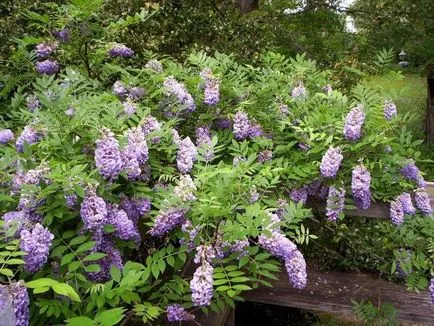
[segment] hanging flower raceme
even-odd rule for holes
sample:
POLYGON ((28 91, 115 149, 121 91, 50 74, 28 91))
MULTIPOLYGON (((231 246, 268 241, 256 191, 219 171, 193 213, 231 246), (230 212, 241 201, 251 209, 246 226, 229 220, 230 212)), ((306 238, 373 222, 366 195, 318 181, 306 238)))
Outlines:
POLYGON ((128 94, 128 91, 125 85, 120 81, 116 81, 111 88, 114 95, 121 99, 125 99, 128 94))
POLYGON ((129 219, 130 219, 137 225, 139 219, 151 210, 151 203, 149 199, 145 198, 133 198, 131 199, 127 197, 123 196, 121 202, 120 201, 120 206, 126 213, 129 219))
POLYGON ((126 101, 122 103, 124 112, 127 116, 131 116, 136 113, 137 108, 135 104, 130 101, 126 100, 128 101, 126 101))
POLYGON ((113 204, 109 204, 107 208, 108 213, 107 216, 106 223, 115 226, 116 230, 114 233, 115 236, 122 240, 135 240, 140 242, 140 234, 133 220, 129 219, 128 215, 123 209, 119 209, 117 205, 113 204))
POLYGON ((265 151, 261 151, 258 156, 258 162, 263 164, 264 163, 271 160, 273 156, 273 152, 270 150, 263 150, 265 151))
POLYGON ((163 72, 163 68, 162 64, 158 60, 152 59, 145 64, 145 68, 153 71, 157 73, 161 73, 163 72))
POLYGON ((300 202, 303 204, 305 204, 307 200, 307 197, 308 195, 305 187, 300 187, 302 188, 295 188, 291 190, 289 195, 291 200, 296 203, 300 202))
POLYGON ((306 263, 304 258, 302 254, 299 250, 294 250, 290 256, 290 257, 285 260, 285 267, 287 271, 288 277, 291 284, 294 288, 301 289, 305 288, 307 284, 307 280, 306 263))
POLYGON ((393 117, 397 116, 397 108, 395 103, 391 100, 386 100, 383 107, 384 115, 386 119, 390 121, 393 117))
POLYGON ((249 195, 250 193, 250 203, 254 203, 259 200, 260 196, 260 195, 257 191, 257 189, 255 185, 253 185, 250 190, 249 195))
POLYGON ((426 183, 422 175, 420 170, 417 167, 414 162, 408 162, 403 168, 402 166, 401 173, 402 175, 409 180, 413 181, 417 181, 416 182, 419 188, 425 188, 426 184, 426 183))
POLYGON ((193 278, 190 283, 190 287, 192 294, 192 302, 194 306, 208 306, 211 302, 213 295, 213 274, 214 270, 212 266, 208 262, 204 260, 194 273, 193 278))
POLYGON ((33 113, 34 112, 39 108, 40 108, 40 104, 39 100, 35 95, 31 94, 26 97, 26 104, 29 111, 33 113))
POLYGON ((185 308, 178 304, 168 305, 166 312, 167 314, 167 318, 169 322, 186 321, 190 321, 192 320, 196 317, 185 310, 185 308))
POLYGON ((417 189, 414 194, 416 206, 421 211, 423 215, 427 216, 431 216, 433 212, 433 210, 430 203, 430 198, 428 194, 422 189, 417 189))
POLYGON ((296 245, 282 234, 279 231, 273 230, 270 235, 263 234, 258 237, 258 244, 264 249, 268 251, 273 255, 284 260, 290 257, 293 251, 297 249, 296 245))
POLYGON ((14 135, 12 131, 9 129, 2 129, 4 130, 0 130, 0 144, 5 145, 12 141, 14 139, 14 135))
POLYGON ((431 276, 430 284, 429 288, 431 296, 432 305, 434 306, 434 276, 431 276))
POLYGON ((335 177, 340 167, 343 156, 341 153, 341 149, 339 147, 335 148, 331 146, 329 148, 322 158, 320 166, 320 171, 322 176, 327 178, 331 178, 335 177))
POLYGON ((132 87, 129 89, 129 93, 128 96, 131 100, 138 101, 144 97, 146 92, 145 93, 145 89, 141 87, 139 87, 135 86, 137 87, 132 87))
POLYGON ((121 153, 119 149, 119 145, 118 141, 114 138, 114 134, 107 128, 104 127, 102 133, 102 137, 96 141, 95 160, 96 166, 102 176, 107 179, 112 180, 116 179, 121 170, 123 165, 121 153))
POLYGON ((411 196, 409 193, 405 192, 398 196, 398 199, 402 206, 404 213, 404 214, 413 215, 416 213, 416 209, 413 205, 411 196))
MULTIPOLYGON (((146 136, 154 132, 157 132, 161 130, 161 123, 155 118, 150 115, 146 117, 143 123, 142 128, 144 135, 146 136)), ((160 138, 158 137, 153 137, 152 140, 153 143, 158 143, 160 140, 160 138)))
POLYGON ((345 189, 342 187, 337 188, 337 187, 333 185, 329 187, 327 200, 326 207, 326 215, 329 221, 336 221, 341 213, 343 212, 345 200, 345 189))
POLYGON ((191 112, 195 110, 196 106, 193 98, 184 85, 184 84, 180 83, 172 76, 165 78, 163 85, 165 88, 165 94, 170 97, 174 97, 177 101, 187 112, 191 112))
MULTIPOLYGON (((19 282, 14 282, 9 285, 0 285, 0 299, 11 300, 11 304, 13 308, 14 312, 14 316, 15 326, 29 326, 30 319, 29 318, 29 302, 30 304, 27 288, 24 283, 24 281, 17 281, 19 282)), ((0 311, 4 312, 3 311, 7 303, 5 302, 0 302, 0 311)), ((1 321, 9 325, 6 319, 1 321)))
POLYGON ((37 45, 35 49, 36 54, 39 59, 44 59, 53 53, 57 48, 57 43, 53 42, 54 43, 45 42, 37 45))
POLYGON ((390 217, 393 224, 397 225, 401 225, 404 221, 404 213, 403 206, 399 200, 393 200, 390 204, 390 217))
POLYGON ((153 236, 162 236, 177 227, 183 224, 185 220, 185 209, 169 209, 165 211, 160 211, 155 220, 154 226, 148 232, 153 236))
POLYGON ((47 181, 46 176, 50 171, 50 169, 48 165, 44 162, 34 169, 31 169, 26 172, 23 178, 22 182, 25 184, 31 184, 36 185, 40 183, 42 181, 44 181, 48 183, 48 179, 47 181))
POLYGON ((123 268, 122 256, 119 250, 115 248, 111 240, 104 237, 98 242, 96 246, 93 250, 96 252, 100 252, 106 254, 106 256, 98 260, 97 262, 100 267, 100 272, 91 272, 87 274, 89 279, 92 281, 101 283, 110 280, 110 268, 115 267, 120 270, 124 269, 123 268))
POLYGON ((69 40, 69 30, 65 28, 60 30, 54 31, 54 33, 53 34, 56 39, 61 42, 68 42, 69 40))
POLYGON ((75 115, 76 109, 74 107, 70 106, 63 112, 68 116, 71 117, 75 115))
POLYGON ((24 129, 16 141, 16 147, 18 152, 23 152, 24 150, 24 144, 31 145, 35 144, 40 141, 42 137, 42 133, 34 128, 33 126, 29 125, 28 125, 24 127, 24 129))
POLYGON ((291 94, 292 98, 295 100, 301 100, 306 98, 307 96, 307 91, 302 82, 298 82, 300 83, 295 87, 292 89, 291 94))
POLYGON ((343 132, 346 139, 352 141, 358 140, 361 136, 362 130, 362 126, 364 122, 365 118, 364 108, 361 104, 351 109, 346 118, 343 132))
POLYGON ((80 213, 82 219, 84 223, 84 228, 88 230, 98 231, 102 229, 102 228, 106 222, 107 214, 107 206, 104 199, 98 196, 93 188, 88 188, 86 196, 81 204, 80 213))
POLYGON ((209 68, 205 68, 205 69, 201 71, 200 76, 201 77, 204 84, 205 89, 204 90, 204 104, 211 106, 212 106, 216 105, 219 101, 220 97, 219 87, 220 89, 220 80, 216 77, 213 74, 211 69, 209 68))
POLYGON ((363 165, 359 165, 354 168, 352 172, 352 194, 355 201, 356 206, 360 209, 364 210, 370 207, 371 201, 370 194, 371 196, 370 188, 371 176, 368 170, 363 165))
POLYGON ((206 162, 210 162, 214 156, 212 144, 211 135, 209 128, 205 126, 200 127, 196 128, 196 143, 197 147, 202 149, 203 151, 203 156, 206 162))
POLYGON ((243 140, 249 137, 250 133, 250 122, 248 118, 247 114, 241 111, 239 111, 235 114, 233 122, 233 129, 234 135, 237 140, 243 140))
POLYGON ((232 123, 230 119, 228 118, 224 118, 224 117, 222 118, 217 118, 214 122, 214 127, 217 129, 223 130, 225 129, 229 129, 232 127, 232 123))
POLYGON ((59 70, 59 66, 57 62, 58 61, 50 60, 45 60, 36 63, 36 71, 40 74, 52 75, 58 72, 59 70))
POLYGON ((333 89, 331 85, 329 84, 328 84, 323 87, 322 88, 323 92, 328 95, 330 95, 333 91, 333 89))
POLYGON ((182 173, 188 173, 192 170, 193 164, 197 157, 197 150, 195 146, 189 137, 187 137, 180 141, 179 146, 177 153, 177 164, 178 170, 182 173))
POLYGON ((134 51, 123 44, 117 44, 119 43, 115 44, 109 49, 108 54, 112 57, 117 57, 128 58, 133 56, 134 55, 134 51))
POLYGON ((28 273, 33 273, 39 270, 46 262, 48 258, 49 252, 54 236, 47 228, 44 228, 41 224, 37 223, 31 231, 25 229, 21 231, 20 236, 20 248, 25 254, 23 258, 25 263, 24 268, 28 273))
POLYGON ((77 203, 78 198, 76 194, 74 193, 72 194, 65 194, 64 196, 67 208, 74 208, 77 203))
POLYGON ((180 176, 180 180, 178 185, 174 188, 174 194, 184 202, 192 201, 196 200, 196 198, 195 193, 197 189, 193 182, 190 175, 186 174, 180 176))

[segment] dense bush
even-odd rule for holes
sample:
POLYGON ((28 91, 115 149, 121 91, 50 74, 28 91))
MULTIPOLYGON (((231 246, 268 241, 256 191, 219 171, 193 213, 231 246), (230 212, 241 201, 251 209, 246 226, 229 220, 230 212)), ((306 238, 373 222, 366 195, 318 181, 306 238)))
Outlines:
MULTIPOLYGON (((412 234, 412 225, 417 224, 422 238, 433 233, 433 221, 422 174, 413 163, 421 154, 414 148, 421 142, 413 140, 404 127, 406 117, 397 114, 396 106, 375 91, 362 87, 356 87, 350 95, 344 95, 328 83, 332 73, 317 69, 315 62, 300 56, 290 60, 273 52, 261 57, 261 67, 238 64, 231 55, 192 53, 184 66, 169 58, 156 59, 115 42, 121 29, 147 18, 146 11, 105 25, 90 2, 75 1, 70 5, 52 8, 54 16, 48 18, 29 12, 35 28, 46 32, 46 39, 25 37, 11 60, 11 72, 21 70, 32 77, 20 83, 4 112, 0 135, 3 230, 1 241, 1 302, 17 325, 26 325, 28 321, 28 288, 34 289, 30 296, 31 325, 57 324, 67 320, 70 325, 114 325, 124 318, 138 318, 158 324, 167 317, 171 321, 193 318, 198 308, 216 311, 241 299, 242 293, 260 285, 269 286, 283 262, 292 286, 303 289, 307 281, 305 260, 297 246, 316 238, 304 224, 312 212, 304 206, 308 197, 318 197, 327 202, 328 223, 339 223, 345 207, 369 208, 372 199, 391 202, 391 221, 398 230, 396 245, 412 234)), ((420 247, 425 259, 418 259, 418 287, 425 287, 432 268, 426 247, 420 247)))

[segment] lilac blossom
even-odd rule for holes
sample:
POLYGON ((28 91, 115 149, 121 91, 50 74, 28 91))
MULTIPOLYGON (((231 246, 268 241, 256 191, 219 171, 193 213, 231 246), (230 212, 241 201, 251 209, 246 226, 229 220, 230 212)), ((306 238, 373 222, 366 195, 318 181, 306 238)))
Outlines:
POLYGON ((156 216, 154 226, 148 232, 153 236, 162 236, 177 227, 183 224, 185 220, 185 209, 169 209, 165 211, 160 211, 158 215, 156 216))
POLYGON ((80 213, 82 220, 83 220, 85 229, 97 231, 102 229, 106 221, 107 215, 107 206, 103 198, 99 197, 96 193, 94 189, 90 188, 87 192, 86 196, 81 204, 80 213))
POLYGON ((331 85, 329 84, 326 85, 322 88, 323 92, 327 94, 328 95, 330 95, 333 91, 333 89, 331 85))
POLYGON ((37 223, 31 231, 25 229, 21 231, 20 236, 20 248, 25 254, 23 257, 24 263, 25 261, 24 268, 28 273, 33 273, 41 269, 46 262, 48 258, 49 252, 54 236, 48 229, 43 227, 41 224, 37 223))
POLYGON ((193 166, 194 161, 196 160, 197 154, 197 150, 195 146, 192 142, 189 137, 185 137, 179 144, 179 148, 177 152, 177 164, 178 170, 182 173, 189 173, 191 170, 193 166))
POLYGON ((196 253, 193 259, 194 263, 198 264, 202 261, 206 261, 210 263, 217 257, 217 253, 216 250, 213 245, 206 244, 208 245, 200 245, 196 247, 196 253))
POLYGON ((417 189, 414 194, 415 200, 416 205, 419 210, 421 210, 423 215, 427 216, 431 216, 433 212, 433 210, 430 203, 430 196, 422 189, 417 189))
POLYGON ((289 109, 288 105, 284 104, 286 103, 280 102, 279 101, 278 108, 279 113, 282 117, 286 117, 289 113, 289 109))
POLYGON ((119 43, 115 44, 109 49, 108 54, 112 57, 119 57, 128 58, 133 56, 134 55, 134 51, 123 44, 117 44, 119 43))
POLYGON ((28 293, 27 288, 24 283, 24 281, 17 282, 13 282, 10 286, 10 291, 12 299, 12 305, 14 309, 15 319, 15 326, 28 326, 30 321, 29 314, 29 297, 28 293))
POLYGON ((18 152, 23 152, 24 148, 24 144, 27 143, 27 145, 32 145, 37 143, 42 137, 42 133, 37 130, 32 126, 30 125, 26 125, 28 126, 25 126, 20 136, 17 138, 16 143, 16 147, 18 152))
POLYGON ((329 188, 326 206, 326 215, 329 221, 336 221, 341 213, 343 212, 345 200, 345 190, 342 186, 338 188, 333 185, 329 187, 329 188))
POLYGON ((196 317, 185 310, 185 308, 178 304, 168 305, 166 312, 167 314, 167 318, 169 322, 186 321, 190 321, 192 320, 196 317))
POLYGON ((145 68, 153 71, 157 73, 161 73, 163 72, 163 68, 162 64, 158 60, 152 59, 145 64, 145 68))
POLYGON ((95 282, 107 282, 110 278, 110 268, 115 267, 122 271, 123 265, 121 254, 119 250, 115 248, 112 242, 108 239, 102 238, 102 239, 93 250, 97 252, 105 253, 107 255, 97 261, 97 262, 101 269, 99 272, 92 272, 88 273, 89 279, 95 282))
POLYGON ((401 225, 404 221, 404 212, 403 207, 400 201, 398 200, 393 200, 390 205, 390 217, 393 224, 397 225, 401 225))
POLYGON ((201 265, 196 270, 190 283, 190 288, 192 292, 192 302, 194 306, 208 306, 211 302, 213 295, 213 275, 214 269, 207 261, 203 261, 201 265))
POLYGON ((206 162, 207 162, 211 161, 214 155, 213 150, 211 135, 208 127, 204 126, 196 128, 196 143, 197 147, 203 149, 203 156, 206 162))
POLYGON ((351 109, 351 110, 346 117, 345 123, 343 131, 344 135, 347 140, 353 141, 358 140, 361 136, 362 130, 362 126, 364 122, 365 118, 364 108, 361 104, 351 109))
POLYGON ((320 166, 320 171, 323 177, 330 178, 331 178, 335 177, 339 169, 343 156, 341 153, 341 149, 338 147, 335 148, 331 146, 329 148, 322 158, 320 166))
POLYGON ((250 190, 249 195, 250 193, 250 203, 254 203, 259 200, 260 196, 260 195, 257 191, 257 190, 256 186, 253 185, 250 190))
POLYGON ((54 43, 44 42, 37 45, 35 49, 36 54, 39 59, 44 59, 53 53, 57 48, 57 43, 53 42, 54 43))
POLYGON ((218 129, 222 130, 225 129, 230 129, 232 125, 232 123, 230 119, 228 118, 217 118, 214 122, 214 126, 218 129))
POLYGON ((188 243, 185 238, 181 238, 180 240, 180 244, 187 244, 188 250, 191 251, 195 249, 195 245, 194 241, 200 230, 200 227, 198 226, 193 227, 192 223, 189 220, 185 220, 183 224, 181 225, 181 229, 183 232, 188 234, 188 243))
POLYGON ((14 135, 12 131, 9 129, 2 129, 4 130, 0 130, 0 144, 4 145, 8 143, 14 139, 14 135))
POLYGON ((133 152, 136 159, 142 165, 146 163, 149 157, 149 153, 147 144, 144 133, 142 128, 137 127, 129 130, 128 133, 128 142, 127 146, 129 151, 133 152))
POLYGON ((78 196, 74 193, 72 194, 65 194, 64 196, 66 204, 66 206, 69 208, 73 208, 77 203, 78 196))
POLYGON ((292 98, 295 100, 301 100, 306 98, 307 96, 307 91, 302 82, 298 82, 300 83, 295 87, 292 89, 291 94, 292 98))
POLYGON ((362 165, 358 165, 353 169, 352 174, 352 194, 355 201, 356 206, 360 209, 364 210, 370 207, 371 203, 370 193, 370 188, 371 176, 369 171, 362 165))
POLYGON ((129 219, 130 219, 136 224, 137 224, 140 218, 151 210, 151 203, 149 199, 145 198, 133 198, 131 199, 127 197, 123 197, 120 203, 120 207, 125 211, 129 219))
POLYGON ((391 100, 386 100, 384 104, 383 111, 384 109, 384 115, 386 119, 386 120, 390 120, 394 117, 397 116, 397 108, 395 103, 391 100))
POLYGON ((289 195, 291 200, 296 203, 300 202, 303 204, 305 204, 306 203, 308 194, 307 193, 306 187, 302 187, 300 188, 295 188, 291 190, 289 195))
POLYGON ((123 99, 127 96, 128 92, 127 88, 125 86, 122 82, 118 80, 118 81, 115 82, 112 87, 112 91, 114 95, 122 99, 123 99))
POLYGON ((235 115, 233 121, 233 131, 234 135, 237 140, 242 140, 248 138, 250 134, 250 122, 248 117, 247 114, 241 111, 238 111, 235 115))
POLYGON ((305 151, 309 151, 311 149, 310 145, 307 144, 303 142, 298 142, 298 146, 301 150, 305 151))
POLYGON ((8 212, 3 215, 4 227, 6 232, 12 227, 16 227, 15 233, 11 236, 15 238, 19 236, 21 231, 30 227, 33 223, 37 222, 41 222, 42 218, 38 215, 31 211, 27 210, 20 210, 8 212))
POLYGON ((127 213, 123 209, 119 209, 117 205, 113 204, 109 204, 107 208, 108 213, 107 214, 107 218, 106 223, 113 225, 116 229, 115 236, 122 240, 135 240, 140 242, 140 234, 134 222, 130 219, 128 217, 127 213))
POLYGON ((301 289, 305 288, 307 284, 307 280, 306 263, 304 258, 302 254, 299 250, 294 250, 290 256, 285 260, 285 266, 290 282, 293 287, 297 289, 301 289))
POLYGON ((37 62, 36 65, 36 71, 40 74, 52 75, 58 72, 59 70, 59 66, 57 62, 58 61, 48 60, 44 60, 46 61, 37 62))
POLYGON ((96 166, 99 172, 103 177, 107 179, 112 180, 116 179, 122 168, 123 163, 118 141, 114 138, 114 134, 107 128, 104 127, 103 130, 102 138, 96 141, 95 160, 96 166))
POLYGON ((128 101, 126 101, 122 103, 124 112, 127 116, 131 116, 136 113, 137 108, 135 104, 133 102, 126 100, 128 101))
POLYGON ((416 181, 417 184, 419 188, 425 188, 426 184, 426 183, 422 175, 420 170, 417 167, 414 162, 408 162, 401 170, 401 174, 407 179, 412 181, 416 181))
POLYGON ((33 113, 33 112, 39 108, 40 108, 40 104, 39 100, 35 95, 31 94, 26 97, 26 104, 29 111, 33 113))
POLYGON ((200 74, 200 76, 205 85, 204 96, 204 104, 211 106, 212 106, 216 105, 219 101, 220 97, 219 87, 220 89, 220 80, 216 77, 213 74, 210 68, 205 68, 200 74))
POLYGON ((258 162, 262 163, 262 164, 266 162, 271 160, 273 156, 273 154, 271 150, 263 150, 265 151, 261 151, 258 156, 258 162))
POLYGON ((307 185, 305 188, 308 195, 312 196, 316 196, 320 190, 320 189, 322 185, 322 180, 318 179, 315 180, 308 184, 307 185))
POLYGON ((131 88, 130 88, 128 97, 133 100, 137 101, 144 97, 145 93, 145 89, 141 87, 133 87, 131 88))
POLYGON ((259 124, 255 123, 256 124, 250 124, 249 130, 248 132, 248 136, 253 139, 253 138, 262 136, 264 134, 262 128, 259 124))
POLYGON ((140 165, 133 151, 131 151, 131 148, 127 146, 127 147, 122 150, 122 170, 124 170, 129 180, 133 180, 137 179, 140 175, 141 174, 141 170, 140 165))
POLYGON ((293 251, 297 249, 295 244, 287 238, 281 233, 275 230, 272 230, 270 235, 263 234, 258 237, 258 244, 264 249, 268 251, 273 255, 284 260, 290 257, 293 251))
POLYGON ((245 157, 239 156, 235 156, 233 159, 233 166, 237 166, 241 163, 246 161, 245 157))
POLYGON ((54 31, 54 35, 58 41, 63 42, 68 42, 69 40, 69 30, 65 28, 57 31, 54 31))
POLYGON ((70 106, 65 110, 65 114, 70 117, 74 116, 76 111, 74 107, 70 106))
POLYGON ((173 143, 178 146, 179 146, 181 139, 179 134, 177 130, 173 128, 171 131, 173 143))
POLYGON ((249 246, 249 241, 246 239, 242 240, 235 240, 235 242, 230 245, 229 250, 230 252, 239 254, 238 258, 239 258, 248 254, 247 250, 249 246))
POLYGON ((186 174, 180 176, 180 180, 178 185, 174 188, 174 194, 184 202, 192 201, 196 200, 196 198, 195 193, 197 189, 190 175, 186 174))
POLYGON ((413 215, 416 213, 416 209, 413 205, 411 196, 409 193, 405 192, 402 193, 402 194, 398 196, 398 199, 401 204, 403 208, 404 214, 413 215))
POLYGON ((161 123, 154 117, 150 115, 146 117, 143 123, 143 132, 145 136, 149 135, 150 133, 160 131, 161 129, 161 123))
POLYGON ((193 98, 186 88, 184 84, 180 83, 172 76, 165 78, 163 85, 165 89, 165 93, 167 96, 176 98, 178 103, 184 107, 187 112, 191 112, 195 110, 196 106, 193 98))

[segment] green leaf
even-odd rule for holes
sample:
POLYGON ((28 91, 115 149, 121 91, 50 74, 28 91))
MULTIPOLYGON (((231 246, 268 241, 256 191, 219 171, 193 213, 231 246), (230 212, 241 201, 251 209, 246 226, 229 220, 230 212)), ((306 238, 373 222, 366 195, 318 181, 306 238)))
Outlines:
POLYGON ((94 321, 98 321, 102 326, 111 326, 115 325, 121 321, 124 317, 125 308, 115 308, 103 312, 97 315, 94 321))
POLYGON ((72 239, 69 243, 70 246, 73 246, 81 244, 87 240, 87 237, 85 236, 79 236, 77 237, 72 239))
POLYGON ((87 266, 86 265, 85 271, 88 272, 100 272, 101 270, 101 269, 100 265, 96 264, 92 264, 87 266))
POLYGON ((28 282, 25 283, 25 284, 27 288, 32 288, 47 287, 52 287, 53 285, 58 283, 58 282, 49 278, 42 278, 28 282))
POLYGON ((95 325, 92 319, 89 318, 84 316, 79 316, 81 317, 76 317, 65 320, 68 326, 95 326, 95 325))
POLYGON ((252 290, 252 288, 246 285, 240 284, 236 284, 238 285, 234 285, 233 288, 237 290, 243 291, 248 290, 252 290))
POLYGON ((74 253, 69 253, 62 257, 61 262, 61 266, 65 265, 69 263, 74 259, 75 255, 74 253))
POLYGON ((119 283, 121 279, 122 275, 119 269, 115 266, 111 266, 110 270, 110 274, 113 280, 119 283))
POLYGON ((151 270, 153 275, 157 280, 160 271, 159 268, 157 264, 153 264, 155 265, 152 265, 151 270))
POLYGON ((94 247, 96 243, 96 241, 92 241, 85 243, 81 245, 81 246, 77 248, 76 253, 80 253, 83 252, 88 251, 94 247))
POLYGON ((7 268, 1 268, 0 270, 0 274, 2 274, 6 276, 11 277, 14 275, 13 271, 7 268))
POLYGON ((97 253, 99 252, 90 254, 82 259, 83 262, 89 261, 93 261, 98 260, 106 256, 108 254, 102 253, 97 253))
POLYGON ((81 302, 79 295, 76 292, 71 286, 65 283, 57 283, 52 286, 53 289, 57 294, 64 295, 75 301, 80 302, 81 302))
POLYGON ((19 265, 24 264, 24 261, 21 259, 13 258, 15 259, 10 259, 6 261, 8 262, 5 262, 9 265, 19 265))

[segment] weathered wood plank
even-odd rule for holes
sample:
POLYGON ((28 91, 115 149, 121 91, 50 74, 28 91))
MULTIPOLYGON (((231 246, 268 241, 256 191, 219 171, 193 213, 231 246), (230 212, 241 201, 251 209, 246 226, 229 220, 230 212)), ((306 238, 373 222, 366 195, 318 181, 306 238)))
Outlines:
MULTIPOLYGON (((380 202, 375 202, 377 203, 372 203, 371 207, 365 210, 355 209, 348 209, 344 210, 345 215, 350 216, 365 217, 372 218, 389 219, 390 215, 390 206, 388 203, 380 202)), ((322 212, 326 211, 325 210, 325 205, 323 202, 315 201, 308 201, 308 206, 315 210, 322 212)), ((434 182, 427 182, 426 192, 430 195, 431 199, 431 204, 434 208, 434 182)))
POLYGON ((406 291, 405 287, 383 280, 372 274, 335 272, 320 272, 308 266, 308 286, 303 290, 298 290, 291 287, 284 271, 280 275, 279 280, 273 283, 273 288, 261 287, 245 294, 244 298, 248 301, 270 304, 334 313, 347 316, 353 316, 351 300, 369 300, 375 304, 388 302, 394 305, 399 311, 399 321, 430 325, 434 325, 434 309, 431 305, 431 299, 428 290, 419 294, 412 292, 406 291))

